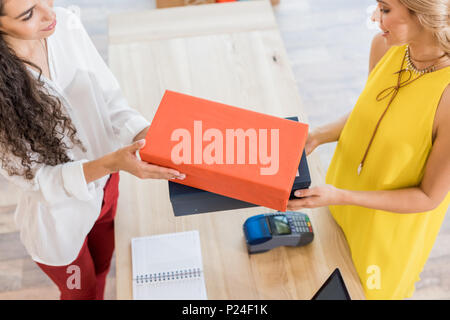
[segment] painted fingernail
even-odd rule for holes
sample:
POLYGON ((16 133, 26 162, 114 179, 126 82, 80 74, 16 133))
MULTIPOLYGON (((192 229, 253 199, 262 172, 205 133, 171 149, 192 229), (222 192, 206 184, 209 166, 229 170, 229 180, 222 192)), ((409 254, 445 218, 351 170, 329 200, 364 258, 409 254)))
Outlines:
POLYGON ((184 175, 186 174, 182 174, 177 177, 177 178, 181 180, 184 180, 186 176, 184 175))
POLYGON ((296 191, 295 194, 295 196, 298 196, 296 197, 301 196, 301 192, 300 191, 296 191))

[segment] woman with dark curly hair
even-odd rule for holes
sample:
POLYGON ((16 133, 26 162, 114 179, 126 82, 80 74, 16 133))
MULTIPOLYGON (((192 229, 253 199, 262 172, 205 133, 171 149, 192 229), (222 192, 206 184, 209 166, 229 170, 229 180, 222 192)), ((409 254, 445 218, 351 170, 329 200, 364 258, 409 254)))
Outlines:
POLYGON ((53 8, 53 0, 0 0, 0 172, 10 183, 14 183, 21 190, 15 218, 20 230, 22 242, 32 258, 60 289, 62 299, 102 299, 107 275, 114 247, 114 222, 118 193, 119 170, 124 170, 142 179, 183 179, 184 175, 174 170, 144 163, 136 157, 136 153, 144 144, 149 122, 136 111, 130 108, 122 95, 118 83, 96 50, 77 16, 62 8, 53 8))

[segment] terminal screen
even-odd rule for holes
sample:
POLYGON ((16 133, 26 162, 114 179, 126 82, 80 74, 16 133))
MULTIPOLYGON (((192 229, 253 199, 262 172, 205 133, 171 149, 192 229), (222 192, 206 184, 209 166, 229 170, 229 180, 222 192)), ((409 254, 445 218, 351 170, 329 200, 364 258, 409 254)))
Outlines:
POLYGON ((278 215, 280 216, 272 216, 270 217, 272 230, 272 233, 276 235, 282 235, 289 234, 291 233, 291 229, 288 222, 287 217, 283 215, 278 215))

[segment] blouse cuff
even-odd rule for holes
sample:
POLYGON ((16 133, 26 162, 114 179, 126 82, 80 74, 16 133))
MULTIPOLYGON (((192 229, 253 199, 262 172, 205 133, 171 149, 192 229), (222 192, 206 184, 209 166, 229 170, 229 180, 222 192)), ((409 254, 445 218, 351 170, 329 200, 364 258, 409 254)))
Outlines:
POLYGON ((62 167, 62 176, 65 189, 69 195, 74 197, 82 201, 88 201, 93 199, 95 191, 95 184, 92 182, 88 184, 86 182, 85 175, 84 177, 83 163, 88 162, 86 159, 67 163, 62 167))
POLYGON ((140 116, 134 116, 126 122, 122 129, 120 130, 119 137, 120 140, 124 147, 125 146, 131 144, 138 133, 145 129, 146 127, 150 126, 150 122, 145 119, 144 117, 140 116))

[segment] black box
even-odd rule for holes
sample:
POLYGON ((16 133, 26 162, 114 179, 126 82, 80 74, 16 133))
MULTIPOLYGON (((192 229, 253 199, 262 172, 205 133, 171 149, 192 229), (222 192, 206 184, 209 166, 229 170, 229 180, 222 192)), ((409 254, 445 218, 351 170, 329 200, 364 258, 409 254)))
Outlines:
MULTIPOLYGON (((252 207, 256 207, 257 205, 221 195, 181 184, 169 181, 169 194, 175 217, 176 216, 181 216, 195 214, 229 210, 252 207)), ((311 180, 305 151, 303 151, 302 157, 299 166, 298 173, 294 181, 290 197, 292 199, 296 198, 294 195, 295 190, 302 189, 307 189, 311 184, 311 180)), ((298 121, 298 117, 288 117, 289 120, 298 121)))

